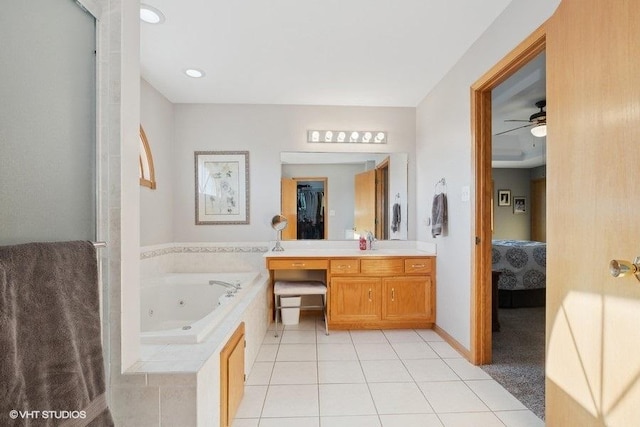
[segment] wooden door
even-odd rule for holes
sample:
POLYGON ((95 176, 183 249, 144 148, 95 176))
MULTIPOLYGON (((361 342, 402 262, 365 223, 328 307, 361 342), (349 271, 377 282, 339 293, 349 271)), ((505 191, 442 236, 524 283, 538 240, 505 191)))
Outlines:
POLYGON ((531 181, 531 240, 542 242, 546 242, 546 177, 531 181))
POLYGON ((376 229, 375 219, 376 209, 376 170, 374 169, 355 175, 355 206, 354 210, 355 233, 360 234, 368 232, 375 233, 376 229))
POLYGON ((637 0, 563 0, 547 27, 547 103, 548 135, 547 198, 548 202, 547 233, 546 423, 551 426, 640 426, 640 283, 633 277, 613 278, 609 272, 609 261, 616 258, 630 260, 640 254, 640 198, 638 194, 640 154, 640 56, 636 53, 640 34, 640 8, 637 0))
POLYGON ((381 282, 379 278, 336 277, 332 277, 330 289, 330 317, 332 321, 339 322, 355 322, 378 321, 381 317, 381 282))
POLYGON ((432 320, 430 294, 431 296, 431 278, 428 276, 412 276, 410 277, 396 277, 383 279, 383 291, 384 299, 382 309, 382 317, 386 320, 432 320))
POLYGON ((287 227, 282 232, 282 240, 297 240, 297 180, 290 178, 281 178, 281 214, 286 217, 288 222, 287 227))

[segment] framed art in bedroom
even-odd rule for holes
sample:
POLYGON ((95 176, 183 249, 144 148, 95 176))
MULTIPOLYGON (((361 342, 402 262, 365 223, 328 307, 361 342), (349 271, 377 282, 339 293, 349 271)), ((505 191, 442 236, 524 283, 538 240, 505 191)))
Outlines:
POLYGON ((522 214, 526 213, 526 198, 524 197, 514 197, 513 200, 514 204, 513 213, 516 214, 522 214))
POLYGON ((498 190, 498 206, 511 206, 511 191, 509 190, 498 190))
POLYGON ((249 224, 249 151, 195 151, 195 225, 249 224))

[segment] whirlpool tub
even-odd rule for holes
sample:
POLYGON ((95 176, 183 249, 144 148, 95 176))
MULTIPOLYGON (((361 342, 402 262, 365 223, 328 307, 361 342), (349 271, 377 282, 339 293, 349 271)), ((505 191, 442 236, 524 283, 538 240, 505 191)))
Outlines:
POLYGON ((192 273, 170 274, 143 280, 141 288, 141 329, 140 340, 142 344, 200 343, 249 292, 259 279, 261 273, 253 272, 243 273, 192 273))

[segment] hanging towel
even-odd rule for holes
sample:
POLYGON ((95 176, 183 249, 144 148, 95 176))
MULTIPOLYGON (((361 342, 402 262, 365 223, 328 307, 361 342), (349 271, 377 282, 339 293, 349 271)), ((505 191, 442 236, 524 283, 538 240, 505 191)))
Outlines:
POLYGON ((442 234, 446 228, 447 224, 447 199, 445 193, 441 193, 434 196, 432 210, 432 228, 431 232, 433 237, 435 237, 442 234))
POLYGON ((103 360, 96 252, 92 242, 77 241, 54 243, 34 243, 0 247, 0 360, 0 426, 114 426, 107 404, 105 392, 105 376, 103 360), (9 419, 11 411, 52 411, 48 417, 9 419), (75 418, 68 413, 76 413, 75 418))
POLYGON ((395 233, 399 231, 399 229, 401 221, 401 209, 400 204, 396 203, 395 203, 392 208, 393 213, 391 230, 395 233))

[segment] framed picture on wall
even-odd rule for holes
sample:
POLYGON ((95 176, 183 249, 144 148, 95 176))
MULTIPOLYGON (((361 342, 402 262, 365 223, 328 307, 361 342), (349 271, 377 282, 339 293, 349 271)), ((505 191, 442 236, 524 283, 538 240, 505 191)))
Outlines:
POLYGON ((526 198, 524 197, 514 197, 513 199, 514 205, 513 204, 514 208, 513 207, 514 214, 522 214, 526 213, 526 198))
POLYGON ((250 200, 249 183, 249 151, 196 151, 195 156, 195 225, 249 224, 249 204, 250 200))
POLYGON ((511 206, 511 191, 509 190, 498 190, 498 206, 511 206))

